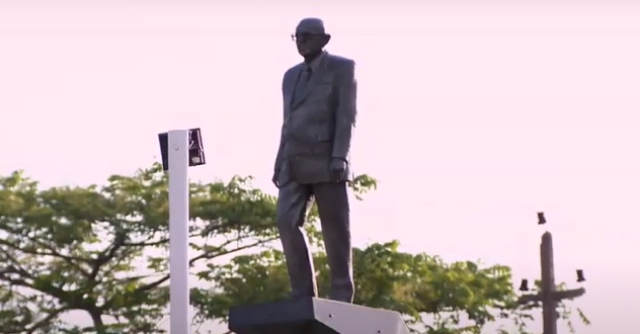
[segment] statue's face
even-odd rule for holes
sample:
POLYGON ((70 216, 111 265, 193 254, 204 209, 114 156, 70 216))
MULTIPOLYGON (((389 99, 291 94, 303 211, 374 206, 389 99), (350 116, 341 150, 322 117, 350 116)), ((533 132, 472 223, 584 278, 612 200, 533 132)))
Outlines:
POLYGON ((324 35, 310 33, 300 32, 296 32, 295 36, 297 49, 300 55, 304 57, 305 56, 316 54, 321 52, 323 48, 326 44, 324 35))
POLYGON ((321 52, 328 42, 330 37, 324 33, 324 29, 317 20, 308 19, 300 22, 296 30, 294 37, 299 54, 304 57, 310 55, 316 54, 321 52))

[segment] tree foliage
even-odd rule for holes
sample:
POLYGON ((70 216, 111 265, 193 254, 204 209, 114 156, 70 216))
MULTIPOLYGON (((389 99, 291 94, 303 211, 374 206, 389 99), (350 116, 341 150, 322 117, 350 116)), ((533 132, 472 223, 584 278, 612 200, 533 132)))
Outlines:
MULTIPOLYGON (((399 242, 394 241, 386 243, 376 243, 361 249, 354 249, 354 271, 356 287, 355 304, 398 311, 404 314, 411 329, 417 333, 441 334, 460 333, 479 333, 490 324, 501 333, 531 333, 527 325, 539 311, 539 305, 518 305, 518 295, 514 290, 510 268, 502 265, 485 266, 477 262, 467 261, 448 263, 438 257, 425 254, 412 254, 399 251, 399 242), (497 329, 496 322, 505 324, 497 329)), ((231 262, 214 270, 201 273, 201 276, 216 282, 216 288, 211 290, 193 289, 192 298, 199 311, 200 319, 227 319, 228 310, 232 305, 258 303, 286 298, 289 284, 283 253, 276 250, 266 250, 260 253, 235 257, 231 262)), ((327 297, 329 290, 329 274, 324 252, 319 248, 314 257, 316 268, 319 272, 320 296, 327 297)), ((565 320, 569 319, 569 313, 563 312, 565 320)), ((566 305, 562 305, 564 311, 569 311, 566 305)))
MULTIPOLYGON (((166 317, 168 298, 168 199, 167 178, 158 164, 129 176, 113 175, 103 186, 41 188, 36 181, 19 172, 0 178, 0 334, 91 333, 121 332, 146 334, 163 332, 160 325, 166 317), (61 315, 69 311, 83 311, 91 318, 91 325, 83 327, 62 322, 61 315)), ((275 198, 253 187, 250 177, 235 177, 228 182, 192 183, 190 187, 190 264, 200 280, 211 283, 209 288, 194 288, 191 292, 192 303, 198 310, 197 321, 224 321, 231 305, 262 302, 287 297, 289 283, 282 253, 271 247, 277 238, 275 198)), ((538 305, 518 305, 509 270, 506 266, 488 266, 468 261, 448 263, 435 256, 401 252, 397 242, 388 242, 354 250, 354 269, 356 277, 356 304, 402 311, 414 331, 421 333, 478 333, 489 324, 504 320, 515 323, 518 333, 528 333, 527 325, 538 305)), ((320 292, 328 294, 329 274, 320 233, 317 229, 317 210, 312 207, 306 226, 315 250, 314 261, 319 272, 320 292)), ((351 185, 357 198, 377 186, 376 180, 366 175, 359 175, 351 185)), ((569 319, 570 309, 562 304, 562 318, 569 319)))
MULTIPOLYGON (((0 334, 105 332, 116 330, 129 333, 160 333, 159 322, 165 315, 168 298, 168 200, 167 177, 157 164, 130 176, 114 175, 102 186, 75 187, 65 186, 41 189, 36 182, 18 171, 0 179, 0 334), (91 317, 93 325, 83 328, 62 323, 60 314, 71 310, 84 311, 91 317)), ((238 252, 267 244, 277 238, 275 222, 275 198, 251 186, 251 177, 235 177, 228 182, 190 183, 190 233, 192 253, 190 264, 225 256, 232 256, 238 252)), ((360 193, 376 185, 372 178, 361 175, 354 185, 360 193)))

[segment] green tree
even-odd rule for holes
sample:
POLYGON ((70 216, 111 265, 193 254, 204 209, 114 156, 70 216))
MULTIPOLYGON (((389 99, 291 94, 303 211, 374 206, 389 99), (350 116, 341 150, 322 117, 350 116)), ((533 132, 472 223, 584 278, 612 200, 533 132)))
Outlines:
MULTIPOLYGON (((164 283, 168 281, 166 248, 168 243, 168 198, 165 173, 157 165, 130 176, 111 176, 106 186, 72 187, 57 187, 41 190, 36 182, 17 172, 0 180, 0 288, 6 297, 3 333, 43 333, 62 326, 58 318, 61 313, 72 310, 86 311, 92 319, 93 327, 82 329, 100 332, 112 330, 141 333, 158 332, 157 324, 164 315, 168 294, 164 283), (105 326, 105 319, 115 318, 118 324, 105 326)), ((190 184, 192 196, 190 232, 197 255, 189 260, 191 264, 256 246, 274 239, 272 198, 250 187, 248 178, 235 178, 229 182, 199 183, 190 184)))
MULTIPOLYGON (((168 194, 166 173, 157 164, 148 169, 140 170, 131 176, 113 175, 104 186, 39 188, 38 183, 18 171, 0 179, 0 334, 35 333, 66 333, 119 331, 130 333, 160 333, 159 322, 165 315, 168 298, 168 194), (85 311, 92 318, 93 326, 81 328, 60 322, 60 314, 73 310, 85 311)), ((252 186, 250 177, 235 177, 228 182, 194 183, 190 184, 191 247, 195 255, 189 262, 194 266, 198 261, 233 255, 238 252, 268 244, 277 238, 275 223, 275 199, 252 186)), ((375 180, 361 175, 352 185, 358 193, 375 186, 375 180)), ((310 233, 317 234, 310 225, 310 233)))
MULTIPOLYGON (((356 278, 356 296, 355 303, 372 307, 401 311, 412 330, 418 333, 440 334, 451 333, 478 333, 489 324, 497 321, 511 323, 501 329, 505 333, 529 333, 527 322, 533 319, 534 314, 539 312, 536 305, 518 305, 518 297, 513 287, 510 267, 500 265, 484 266, 480 263, 470 261, 447 263, 438 257, 421 254, 409 254, 398 250, 398 241, 386 243, 376 243, 362 249, 354 249, 354 274, 356 278), (507 327, 516 330, 505 331, 507 327)), ((226 321, 228 309, 233 305, 258 303, 287 297, 289 285, 283 254, 276 250, 266 250, 257 254, 237 256, 228 264, 202 274, 216 283, 216 289, 194 289, 192 293, 194 305, 199 309, 199 320, 216 319, 226 321)), ((314 258, 319 274, 320 294, 325 296, 329 289, 328 267, 321 247, 314 258)), ((567 305, 562 305, 564 320, 570 320, 567 305)))

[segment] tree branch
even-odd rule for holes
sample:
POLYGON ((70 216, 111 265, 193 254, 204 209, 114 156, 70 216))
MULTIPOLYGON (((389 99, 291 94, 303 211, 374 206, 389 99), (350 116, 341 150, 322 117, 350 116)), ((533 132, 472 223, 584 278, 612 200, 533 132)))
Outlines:
POLYGON ((0 250, 9 261, 6 261, 11 263, 10 265, 5 267, 4 271, 0 271, 0 275, 4 275, 6 273, 13 273, 29 278, 33 278, 32 275, 21 266, 19 261, 12 256, 5 250, 0 249, 0 250))
POLYGON ((46 252, 26 249, 18 246, 5 240, 0 240, 0 245, 8 247, 12 249, 26 254, 38 256, 49 256, 59 258, 63 260, 70 265, 81 272, 81 273, 88 276, 88 272, 79 266, 75 261, 81 261, 86 262, 88 259, 68 256, 61 254, 47 245, 31 237, 23 236, 25 237, 39 246, 46 249, 48 251, 46 252))
MULTIPOLYGON (((189 262, 190 267, 196 262, 203 259, 210 259, 231 254, 263 244, 273 241, 277 239, 275 236, 274 238, 270 238, 266 240, 259 241, 251 244, 225 251, 221 252, 217 252, 213 254, 210 252, 205 252, 193 258, 189 262)), ((226 241, 222 246, 218 248, 222 248, 227 245, 237 241, 237 240, 226 241)))
POLYGON ((70 309, 67 307, 63 307, 58 309, 50 312, 48 316, 32 325, 31 328, 26 330, 26 334, 32 334, 36 331, 42 327, 47 325, 55 318, 61 313, 65 312, 66 311, 70 309))
MULTIPOLYGON (((209 259, 221 256, 232 254, 236 252, 251 248, 267 242, 275 240, 277 238, 273 238, 257 242, 230 250, 225 251, 219 253, 211 254, 211 252, 204 252, 198 256, 192 258, 189 262, 189 266, 191 266, 196 262, 203 259, 209 259)), ((134 293, 146 292, 154 289, 158 287, 162 284, 170 279, 170 274, 167 274, 155 281, 141 286, 134 290, 134 293)), ((113 299, 110 299, 104 303, 103 309, 108 309, 113 302, 113 299)), ((234 241, 229 241, 222 246, 231 243, 234 241)))
POLYGON ((69 299, 66 292, 49 284, 46 286, 49 290, 42 288, 37 287, 34 285, 22 279, 13 279, 5 276, 4 273, 12 273, 12 271, 5 270, 0 272, 0 280, 8 283, 11 285, 18 286, 34 290, 43 293, 43 294, 52 296, 56 298, 62 302, 68 303, 69 299))
POLYGON ((122 232, 116 232, 113 243, 102 251, 93 262, 91 271, 88 275, 89 282, 94 282, 103 265, 107 263, 114 258, 116 253, 119 249, 123 247, 126 239, 126 235, 122 232))

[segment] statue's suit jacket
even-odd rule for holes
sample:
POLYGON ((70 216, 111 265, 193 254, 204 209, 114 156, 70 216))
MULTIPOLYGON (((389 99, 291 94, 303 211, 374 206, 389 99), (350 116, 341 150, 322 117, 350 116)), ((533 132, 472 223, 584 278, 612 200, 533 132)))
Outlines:
POLYGON ((306 65, 302 63, 291 68, 284 75, 282 88, 283 96, 283 121, 280 143, 275 164, 275 171, 279 173, 278 181, 281 185, 294 181, 304 184, 311 184, 331 181, 329 166, 331 158, 345 159, 348 166, 342 181, 349 181, 351 177, 349 157, 352 135, 357 113, 356 108, 357 86, 355 78, 355 62, 349 59, 329 54, 325 52, 312 76, 302 91, 296 92, 297 82, 306 65))

